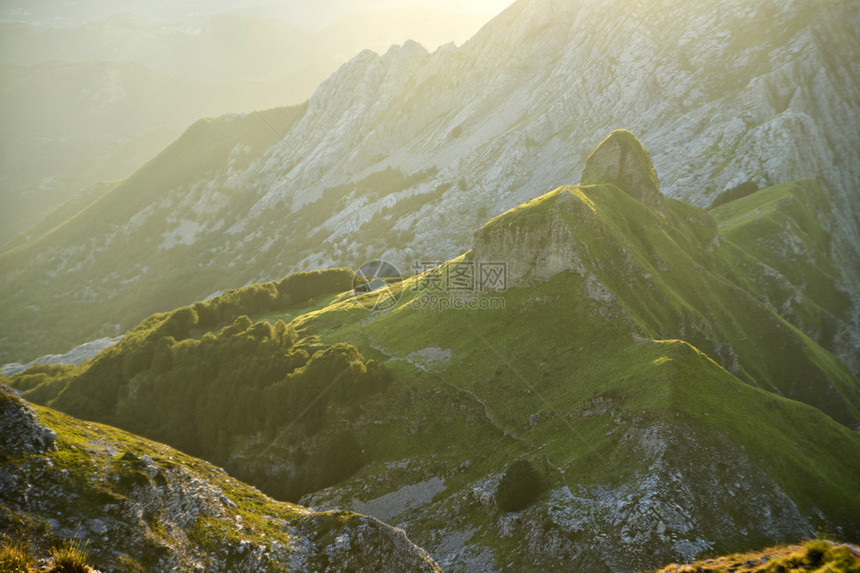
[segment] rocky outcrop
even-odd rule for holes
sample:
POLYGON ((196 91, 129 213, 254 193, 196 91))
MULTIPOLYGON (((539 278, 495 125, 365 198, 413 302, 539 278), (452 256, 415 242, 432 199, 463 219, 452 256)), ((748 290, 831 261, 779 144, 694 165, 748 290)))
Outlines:
POLYGON ((636 336, 687 340, 708 351, 722 366, 751 383, 775 388, 784 396, 813 405, 852 428, 858 424, 857 400, 860 396, 856 380, 837 359, 828 375, 821 372, 819 363, 803 351, 808 342, 794 330, 784 328, 783 319, 788 318, 824 348, 843 357, 846 364, 856 366, 856 339, 851 334, 850 298, 833 263, 831 237, 817 221, 827 219, 828 199, 805 190, 813 183, 806 181, 761 191, 769 200, 749 215, 730 216, 739 205, 727 205, 728 213, 719 213, 723 227, 720 235, 714 220, 705 211, 662 196, 647 152, 630 132, 615 132, 590 156, 582 179, 591 184, 562 187, 498 216, 476 232, 470 257, 479 263, 504 263, 508 288, 541 284, 566 271, 578 277, 581 285, 571 299, 600 316, 613 315, 629 321, 636 336), (753 315, 758 328, 770 331, 767 340, 781 351, 764 356, 732 323, 738 320, 750 320, 753 315), (793 203, 803 196, 818 203, 812 210, 793 203), (814 286, 806 286, 808 276, 817 276, 814 286), (779 316, 773 312, 787 306, 789 311, 779 316), (799 372, 806 372, 803 384, 797 383, 799 372))
POLYGON ((569 220, 584 222, 595 217, 588 205, 577 193, 577 188, 562 188, 541 199, 541 206, 527 204, 520 208, 529 211, 533 208, 539 212, 523 214, 528 221, 520 225, 518 220, 508 221, 508 215, 504 215, 490 223, 476 233, 471 255, 478 262, 504 262, 506 270, 507 287, 517 287, 536 282, 543 282, 564 271, 572 271, 582 276, 588 272, 580 254, 581 246, 569 220))
POLYGON ((605 183, 614 184, 629 194, 635 199, 653 208, 660 208, 663 204, 663 198, 659 188, 659 182, 650 155, 633 134, 625 130, 616 130, 602 142, 588 158, 581 179, 582 185, 605 183))
POLYGON ((161 445, 106 427, 82 422, 48 410, 40 410, 63 438, 57 451, 54 432, 40 422, 32 408, 4 387, 0 387, 0 533, 31 546, 35 554, 46 554, 52 538, 86 540, 91 563, 101 570, 112 571, 137 567, 147 571, 297 571, 436 572, 441 571, 424 551, 412 544, 403 532, 371 518, 352 513, 318 514, 299 506, 273 501, 255 489, 227 476, 222 470, 161 445))
POLYGON ((42 356, 26 364, 14 363, 6 364, 0 367, 0 375, 9 376, 25 371, 31 366, 38 364, 54 365, 58 364, 71 365, 80 365, 81 363, 94 357, 103 350, 112 346, 121 340, 121 336, 109 338, 103 338, 95 340, 82 344, 63 354, 54 354, 42 356))
POLYGON ((41 454, 56 448, 56 435, 51 429, 47 428, 39 422, 33 409, 10 388, 0 383, 0 458, 26 454, 41 454))

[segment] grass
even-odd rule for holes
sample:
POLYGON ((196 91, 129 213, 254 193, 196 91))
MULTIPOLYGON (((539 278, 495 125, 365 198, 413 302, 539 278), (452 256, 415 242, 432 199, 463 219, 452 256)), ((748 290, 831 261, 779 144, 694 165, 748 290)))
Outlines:
POLYGON ((786 545, 771 547, 763 550, 723 556, 685 565, 674 564, 661 569, 658 573, 853 573, 860 572, 860 548, 823 540, 812 540, 799 545, 786 545))
POLYGON ((807 330, 822 330, 829 316, 844 321, 849 319, 850 297, 839 284, 841 274, 839 268, 841 253, 836 251, 829 232, 823 226, 820 220, 830 214, 830 205, 823 191, 813 181, 801 180, 761 190, 747 197, 734 201, 709 211, 717 221, 723 241, 719 253, 736 268, 750 290, 766 296, 778 307, 785 307, 784 301, 794 300, 790 310, 807 330), (770 273, 761 272, 764 267, 780 272, 781 282, 770 273))
MULTIPOLYGON (((364 405, 345 405, 332 415, 332 426, 345 426, 357 435, 368 463, 357 475, 337 487, 347 497, 368 500, 432 476, 445 477, 446 489, 431 505, 408 516, 417 542, 433 541, 433 526, 447 510, 475 528, 477 538, 494 549, 499 562, 524 562, 516 539, 493 540, 494 515, 460 498, 474 482, 501 473, 514 459, 529 459, 553 490, 565 486, 586 493, 593 487, 619 487, 649 473, 654 460, 626 434, 657 428, 671 431, 664 459, 703 480, 685 484, 696 491, 712 487, 695 469, 743 463, 767 481, 753 482, 783 492, 814 522, 820 514, 850 530, 859 530, 860 438, 838 421, 857 421, 857 382, 835 356, 755 296, 742 278, 755 263, 736 256, 743 247, 722 250, 715 242, 717 228, 728 244, 744 226, 734 224, 743 214, 782 201, 774 191, 751 195, 746 210, 730 203, 716 221, 703 211, 667 199, 660 213, 646 207, 612 184, 558 189, 490 221, 478 233, 476 249, 438 268, 443 280, 455 267, 513 233, 534 238, 540 250, 551 246, 547 228, 566 225, 584 270, 563 272, 543 282, 527 277, 504 292, 474 295, 501 299, 504 307, 488 310, 415 308, 414 303, 433 291, 417 275, 391 287, 399 301, 383 312, 367 310, 383 294, 323 297, 289 313, 261 317, 269 321, 287 318, 306 343, 351 342, 395 372, 393 386, 364 405), (449 351, 450 358, 428 367, 412 362, 410 354, 430 347, 449 351), (410 459, 410 470, 394 475, 386 467, 410 459), (597 284, 608 297, 593 296, 597 284)), ((266 535, 278 535, 260 515, 271 510, 267 501, 221 476, 217 482, 239 506, 237 513, 266 535)), ((72 428, 54 459, 86 476, 88 446, 76 445, 90 429, 72 428)), ((200 521, 194 531, 201 545, 232 534, 210 521, 200 521)), ((759 540, 739 527, 720 541, 729 549, 744 548, 759 540)), ((755 521, 728 502, 714 510, 713 528, 727 519, 755 521)), ((827 238, 813 229, 804 238, 814 246, 827 238)), ((59 415, 40 409, 40 414, 57 420, 59 415)))
MULTIPOLYGON (((327 344, 346 339, 377 359, 387 359, 402 396, 411 396, 389 410, 397 413, 366 429, 376 462, 340 489, 360 493, 362 484, 372 484, 383 462, 441 456, 453 466, 459 458, 474 462, 464 473, 447 472, 453 481, 447 491, 502 471, 513 460, 524 455, 543 465, 550 487, 618 486, 631 480, 650 462, 642 452, 630 449, 616 430, 619 424, 666 425, 687 433, 681 444, 668 451, 682 463, 705 467, 740 454, 808 513, 820 510, 848 528, 860 527, 856 475, 860 475, 860 442, 851 431, 809 405, 779 396, 776 392, 816 402, 803 388, 820 393, 822 388, 835 388, 834 403, 853 404, 856 381, 834 356, 733 282, 738 275, 724 272, 729 262, 711 250, 718 226, 704 211, 668 200, 663 214, 650 211, 615 187, 607 185, 557 189, 486 223, 477 241, 515 232, 541 233, 552 216, 567 222, 588 270, 614 295, 614 303, 603 304, 589 298, 588 277, 571 272, 490 295, 504 298, 504 309, 483 311, 415 309, 413 303, 428 292, 416 276, 399 285, 399 304, 384 312, 370 313, 355 298, 309 312, 290 323, 305 337, 317 337, 327 344), (408 355, 425 347, 450 350, 450 360, 425 370, 407 362, 408 355), (735 349, 740 365, 735 376, 714 360, 724 360, 713 341, 726 341, 735 349), (612 406, 604 413, 582 414, 602 399, 612 406), (476 455, 474 444, 493 444, 476 455), (411 436, 420 427, 420 441, 411 436), (683 451, 686 443, 699 446, 683 451)), ((494 543, 490 534, 485 541, 497 549, 500 563, 517 555, 515 544, 494 543)), ((739 534, 725 541, 727 548, 747 547, 755 538, 739 534)), ((480 530, 488 526, 480 512, 463 517, 480 530)), ((445 493, 433 505, 456 508, 453 494, 445 493)), ((416 521, 417 541, 433 538, 431 531, 416 521)), ((474 251, 439 268, 443 278, 457 262, 476 256, 474 251)), ((391 491, 371 486, 358 497, 366 499, 391 491)))
POLYGON ((7 573, 29 573, 34 560, 31 555, 28 547, 22 543, 10 539, 4 535, 0 541, 0 571, 7 573))
POLYGON ((87 573, 92 569, 87 565, 88 549, 88 543, 77 539, 65 542, 61 546, 52 548, 51 555, 54 560, 54 564, 49 573, 87 573))
MULTIPOLYGON (((849 521, 851 512, 842 501, 856 497, 856 486, 849 477, 860 472, 860 467, 844 458, 833 459, 831 447, 860 454, 857 437, 814 409, 741 382, 700 351, 681 341, 631 343, 628 324, 610 319, 595 327, 595 307, 586 298, 584 280, 573 274, 562 274, 541 285, 505 291, 506 308, 502 311, 407 311, 419 291, 413 291, 417 278, 406 282, 406 293, 397 308, 373 315, 347 301, 299 318, 292 324, 325 340, 346 339, 364 348, 384 348, 404 390, 428 397, 409 405, 412 418, 433 427, 421 445, 425 454, 448 447, 461 448, 456 436, 475 435, 476 429, 495 437, 496 448, 485 455, 472 476, 495 470, 533 445, 547 444, 541 451, 562 467, 571 483, 619 482, 630 470, 630 458, 594 454, 617 449, 617 436, 606 435, 614 424, 608 415, 579 420, 570 428, 564 420, 596 396, 615 396, 620 407, 631 414, 670 420, 681 419, 692 426, 703 428, 705 441, 710 431, 731 436, 733 443, 746 445, 772 469, 771 477, 807 508, 826 499, 827 507, 849 521), (425 347, 451 349, 452 360, 428 373, 403 362, 406 355, 425 347), (469 415, 449 433, 434 426, 433 422, 464 405, 469 415), (458 387, 478 395, 501 426, 523 439, 507 438, 484 417, 484 408, 458 387), (547 411, 551 414, 544 423, 528 428, 529 415, 547 411), (806 431, 810 426, 819 428, 829 437, 812 439, 806 431), (810 495, 804 484, 822 482, 829 485, 810 495), (554 301, 548 304, 534 303, 537 299, 554 301)), ((387 460, 415 453, 415 443, 393 429, 403 425, 393 420, 377 429, 371 442, 379 442, 387 460)))

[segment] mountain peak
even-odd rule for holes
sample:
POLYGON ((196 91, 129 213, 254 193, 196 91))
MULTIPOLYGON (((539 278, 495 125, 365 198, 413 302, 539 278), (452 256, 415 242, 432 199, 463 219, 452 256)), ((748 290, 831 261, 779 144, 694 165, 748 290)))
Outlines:
POLYGON ((658 178, 648 151, 630 131, 618 129, 612 132, 587 158, 581 181, 583 185, 591 184, 610 183, 617 186, 639 201, 653 208, 659 208, 663 202, 663 196, 659 189, 658 178))

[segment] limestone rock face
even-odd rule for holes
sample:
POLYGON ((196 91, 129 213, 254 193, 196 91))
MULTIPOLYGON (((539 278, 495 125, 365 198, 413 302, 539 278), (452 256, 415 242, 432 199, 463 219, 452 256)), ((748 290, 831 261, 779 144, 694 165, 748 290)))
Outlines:
POLYGON ((56 448, 56 434, 38 421, 35 413, 32 408, 16 395, 14 391, 5 385, 0 384, 0 457, 29 453, 40 454, 56 448))
POLYGON ((490 224, 476 233, 472 253, 475 260, 485 262, 505 262, 507 287, 516 287, 547 280, 564 271, 572 271, 582 276, 587 272, 580 255, 580 246, 569 218, 582 222, 595 217, 586 204, 573 196, 574 188, 561 188, 546 199, 545 212, 531 214, 525 224, 509 224, 502 218, 503 224, 497 226, 490 224))
POLYGON ((653 166, 650 155, 633 134, 625 130, 616 130, 600 144, 588 158, 581 180, 581 184, 604 183, 612 183, 624 190, 635 199, 654 208, 660 207, 664 201, 659 188, 658 178, 653 166))

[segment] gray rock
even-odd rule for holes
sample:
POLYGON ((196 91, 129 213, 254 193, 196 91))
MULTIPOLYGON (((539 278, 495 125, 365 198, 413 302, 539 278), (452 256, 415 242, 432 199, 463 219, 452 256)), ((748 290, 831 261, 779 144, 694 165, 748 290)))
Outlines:
POLYGON ((4 455, 9 456, 25 453, 43 453, 56 448, 56 435, 54 431, 46 427, 39 422, 33 409, 16 394, 14 390, 0 383, 0 456, 4 455))

